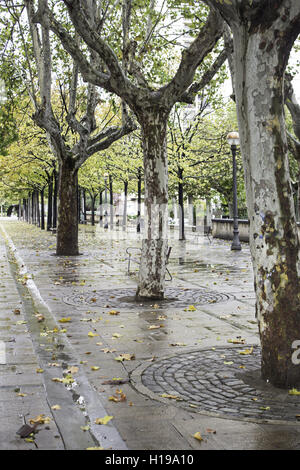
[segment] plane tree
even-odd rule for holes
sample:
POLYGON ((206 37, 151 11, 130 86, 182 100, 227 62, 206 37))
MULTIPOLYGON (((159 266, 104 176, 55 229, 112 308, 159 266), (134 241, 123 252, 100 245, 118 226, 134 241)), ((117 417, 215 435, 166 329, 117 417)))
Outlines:
POLYGON ((68 32, 55 13, 48 8, 45 1, 40 1, 35 21, 48 26, 55 33, 78 66, 85 80, 119 96, 134 113, 141 127, 143 141, 146 221, 138 286, 136 296, 143 298, 163 298, 167 247, 168 243, 166 234, 168 193, 168 176, 166 140, 168 115, 176 102, 193 102, 196 93, 208 83, 226 59, 226 53, 222 48, 216 55, 211 54, 222 34, 224 24, 216 11, 209 12, 199 5, 184 5, 177 0, 167 0, 159 4, 153 0, 147 2, 123 0, 121 11, 109 1, 109 6, 114 8, 115 34, 111 34, 106 27, 106 12, 99 1, 63 0, 78 35, 83 39, 87 47, 92 51, 96 62, 91 62, 83 49, 77 46, 75 37, 68 32), (179 36, 189 39, 183 43, 174 34, 174 28, 170 25, 187 17, 191 20, 193 31, 185 27, 179 36), (204 63, 207 57, 209 66, 202 69, 202 75, 194 82, 195 71, 204 63), (90 20, 91 16, 96 19, 93 24, 90 20))

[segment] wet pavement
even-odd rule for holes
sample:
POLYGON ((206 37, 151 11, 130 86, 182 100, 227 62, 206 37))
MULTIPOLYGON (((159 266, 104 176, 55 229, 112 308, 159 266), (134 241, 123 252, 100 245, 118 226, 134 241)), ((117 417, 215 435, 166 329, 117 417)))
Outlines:
POLYGON ((137 303, 134 299, 137 265, 133 263, 131 276, 127 274, 126 247, 141 246, 141 239, 133 230, 107 231, 99 227, 80 226, 81 255, 77 257, 55 257, 55 236, 16 220, 1 219, 0 227, 0 449, 83 449, 94 447, 109 449, 149 450, 262 449, 300 449, 299 425, 300 397, 264 384, 259 377, 260 352, 254 309, 253 277, 248 244, 243 244, 242 252, 231 252, 229 242, 214 240, 210 243, 206 237, 190 233, 187 242, 176 241, 176 232, 170 232, 171 255, 168 266, 173 278, 166 286, 166 300, 155 303, 137 303), (42 414, 47 420, 40 419, 36 434, 25 439, 15 434, 26 418, 27 422, 42 414), (198 441, 192 436, 199 431, 204 440, 198 441), (111 417, 106 424, 95 424, 107 416, 111 417))

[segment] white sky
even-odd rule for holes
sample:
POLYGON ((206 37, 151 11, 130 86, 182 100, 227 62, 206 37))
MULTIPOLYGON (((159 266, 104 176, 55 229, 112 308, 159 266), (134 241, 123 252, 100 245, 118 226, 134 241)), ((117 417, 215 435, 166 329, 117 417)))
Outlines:
MULTIPOLYGON (((300 104, 300 68, 298 72, 295 76, 292 82, 297 100, 300 104)), ((232 93, 231 79, 230 78, 224 83, 223 88, 224 97, 229 98, 232 93)), ((294 66, 292 65, 296 65, 297 59, 300 59, 299 54, 298 52, 298 56, 294 51, 291 55, 289 62, 289 65, 294 66)))

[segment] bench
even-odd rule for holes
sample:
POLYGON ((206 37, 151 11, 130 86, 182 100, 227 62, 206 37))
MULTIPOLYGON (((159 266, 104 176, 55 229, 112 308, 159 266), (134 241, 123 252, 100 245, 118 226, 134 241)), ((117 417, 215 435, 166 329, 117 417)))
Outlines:
MULTIPOLYGON (((127 258, 128 262, 127 274, 129 275, 133 274, 130 271, 130 266, 131 262, 133 262, 139 265, 140 265, 140 261, 141 253, 142 249, 138 247, 129 247, 125 249, 128 256, 127 258), (132 251, 137 253, 134 258, 133 255, 132 251), (139 258, 136 257, 139 255, 139 258)), ((171 251, 172 247, 169 247, 167 252, 166 261, 166 265, 168 264, 171 251)), ((170 278, 165 280, 167 281, 172 281, 172 276, 170 272, 166 266, 166 273, 167 273, 169 277, 170 278)))

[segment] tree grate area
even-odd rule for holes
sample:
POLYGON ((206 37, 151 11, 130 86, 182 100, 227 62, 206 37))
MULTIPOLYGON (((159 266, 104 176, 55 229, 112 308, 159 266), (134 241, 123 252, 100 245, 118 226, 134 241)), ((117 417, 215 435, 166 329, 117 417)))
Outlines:
POLYGON ((162 307, 166 306, 176 308, 185 308, 191 305, 195 306, 228 301, 234 297, 231 295, 210 290, 203 288, 193 289, 165 288, 165 298, 161 300, 143 300, 135 298, 135 288, 120 288, 118 289, 109 289, 85 292, 83 291, 77 291, 71 295, 63 298, 64 303, 77 307, 81 307, 92 306, 104 308, 126 308, 130 309, 143 307, 144 308, 162 307))
POLYGON ((261 421, 300 422, 300 396, 289 394, 289 391, 276 388, 262 380, 260 376, 260 347, 244 345, 243 347, 231 347, 215 348, 182 354, 160 360, 152 364, 143 370, 141 377, 141 383, 145 394, 145 387, 156 395, 157 399, 169 401, 178 406, 197 412, 209 412, 218 416, 249 421, 261 421))

